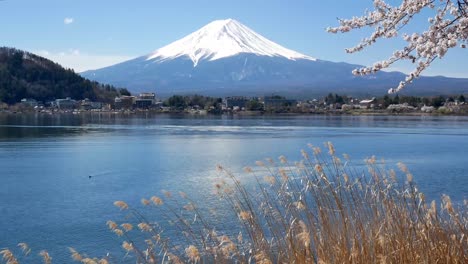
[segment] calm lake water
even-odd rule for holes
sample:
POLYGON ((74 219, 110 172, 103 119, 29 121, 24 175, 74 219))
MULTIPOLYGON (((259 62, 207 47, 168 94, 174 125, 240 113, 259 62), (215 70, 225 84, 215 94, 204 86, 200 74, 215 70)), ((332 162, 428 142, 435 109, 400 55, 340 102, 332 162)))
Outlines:
POLYGON ((163 115, 151 116, 118 116, 110 114, 83 115, 0 115, 0 248, 6 247, 15 248, 18 242, 27 242, 36 251, 47 249, 56 263, 70 263, 71 259, 66 247, 70 246, 94 256, 103 256, 108 252, 114 255, 117 263, 126 262, 120 249, 121 239, 109 232, 105 224, 108 219, 124 221, 125 217, 112 203, 116 200, 123 200, 135 206, 143 196, 161 195, 161 190, 184 191, 196 200, 213 189, 213 181, 216 177, 216 164, 221 164, 235 172, 241 172, 244 166, 253 165, 256 160, 284 155, 290 160, 300 160, 300 149, 306 149, 307 142, 321 147, 325 141, 332 141, 339 152, 350 154, 355 164, 363 164, 363 159, 375 155, 386 160, 387 164, 393 165, 400 161, 407 164, 421 190, 431 199, 437 199, 442 194, 449 194, 456 202, 468 197, 468 117, 428 117, 304 116, 282 117, 224 117, 219 116, 189 117, 163 115))

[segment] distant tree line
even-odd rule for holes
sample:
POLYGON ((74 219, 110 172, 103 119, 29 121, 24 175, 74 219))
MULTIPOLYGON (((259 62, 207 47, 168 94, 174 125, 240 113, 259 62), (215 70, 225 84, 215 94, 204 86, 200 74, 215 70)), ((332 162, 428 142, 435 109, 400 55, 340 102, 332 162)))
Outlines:
POLYGON ((324 101, 328 104, 342 104, 349 103, 351 98, 352 97, 343 96, 336 94, 330 93, 325 97, 324 101))
POLYGON ((464 95, 452 96, 435 96, 427 97, 405 96, 401 96, 397 95, 393 96, 386 95, 382 98, 378 98, 378 102, 382 104, 385 108, 392 104, 402 104, 406 103, 409 105, 416 107, 423 105, 436 107, 437 108, 444 105, 445 102, 453 102, 456 100, 459 102, 465 102, 466 100, 464 95))
POLYGON ((185 96, 179 95, 174 95, 165 100, 163 103, 164 106, 169 107, 176 109, 182 110, 188 107, 193 107, 197 106, 201 109, 209 109, 210 107, 219 108, 222 102, 222 98, 218 98, 210 97, 199 95, 189 95, 185 96))
POLYGON ((115 96, 124 95, 130 95, 129 91, 121 88, 119 89, 109 85, 102 85, 96 82, 88 80, 75 73, 72 69, 65 69, 58 64, 34 54, 11 48, 0 47, 0 102, 11 104, 17 103, 24 98, 31 98, 45 102, 60 98, 70 97, 77 100, 88 98, 92 100, 104 102, 112 102, 115 96))
MULTIPOLYGON (((466 99, 464 95, 450 96, 412 96, 401 96, 397 94, 395 95, 386 95, 382 97, 376 98, 376 104, 380 104, 385 108, 392 104, 402 104, 406 103, 409 105, 416 107, 424 105, 429 106, 440 107, 446 102, 453 102, 456 100, 459 102, 466 102, 466 99)), ((330 93, 323 99, 328 104, 351 104, 353 97, 341 95, 330 93)))
MULTIPOLYGON (((415 107, 419 107, 424 105, 429 106, 439 107, 443 105, 447 102, 466 102, 466 99, 464 95, 450 96, 435 96, 425 97, 411 96, 389 95, 382 96, 384 97, 375 98, 375 105, 381 105, 385 108, 392 104, 407 104, 415 107)), ((201 109, 208 109, 212 108, 217 109, 221 109, 222 102, 222 98, 211 97, 199 95, 175 95, 166 99, 163 103, 164 106, 169 107, 174 110, 182 110, 190 107, 194 107, 198 106, 201 109)), ((341 95, 333 93, 330 93, 319 100, 327 105, 334 104, 357 104, 361 100, 351 96, 341 95)), ((250 98, 245 105, 245 110, 256 111, 265 111, 264 106, 262 101, 258 98, 250 98)), ((286 99, 286 97, 280 96, 269 96, 270 99, 286 99)), ((295 106, 289 105, 290 110, 295 106)), ((286 110, 289 106, 285 105, 286 110)))

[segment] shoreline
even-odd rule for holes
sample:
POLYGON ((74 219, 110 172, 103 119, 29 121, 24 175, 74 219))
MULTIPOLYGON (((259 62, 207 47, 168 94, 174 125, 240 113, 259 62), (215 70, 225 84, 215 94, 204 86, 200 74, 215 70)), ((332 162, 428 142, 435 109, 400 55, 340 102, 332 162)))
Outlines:
POLYGON ((452 112, 446 113, 434 112, 410 111, 394 112, 382 110, 362 110, 342 111, 338 110, 332 111, 296 112, 280 112, 248 111, 213 113, 202 113, 183 111, 171 111, 149 110, 104 111, 80 111, 57 110, 53 111, 0 111, 0 115, 80 115, 121 115, 128 116, 133 115, 137 116, 142 114, 159 115, 194 116, 192 117, 211 116, 239 116, 243 117, 256 116, 256 117, 261 116, 269 117, 278 116, 282 117, 307 116, 468 116, 468 112, 452 112))

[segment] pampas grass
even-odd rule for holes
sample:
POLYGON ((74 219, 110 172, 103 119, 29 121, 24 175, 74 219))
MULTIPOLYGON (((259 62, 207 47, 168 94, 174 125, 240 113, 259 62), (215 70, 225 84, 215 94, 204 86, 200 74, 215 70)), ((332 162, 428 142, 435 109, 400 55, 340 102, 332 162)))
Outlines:
POLYGON ((344 155, 344 162, 337 155, 333 144, 326 142, 324 151, 316 146, 309 145, 311 154, 305 150, 300 151, 304 160, 292 164, 282 155, 278 164, 271 159, 255 162, 257 168, 247 167, 243 170, 255 180, 255 186, 242 184, 238 177, 222 166, 216 166, 221 178, 214 185, 216 194, 228 213, 220 217, 224 219, 238 219, 233 223, 223 225, 223 221, 214 221, 211 214, 202 209, 185 195, 175 199, 170 192, 164 191, 165 199, 154 196, 148 200, 143 197, 142 202, 149 210, 157 210, 161 218, 154 222, 146 220, 141 211, 125 208, 139 222, 140 231, 146 235, 145 247, 137 249, 130 232, 124 233, 132 247, 126 247, 127 251, 132 252, 138 263, 246 263, 468 263, 466 202, 456 209, 448 196, 442 195, 440 207, 433 201, 428 204, 423 193, 419 191, 407 166, 398 162, 399 173, 386 169, 385 162, 373 157, 366 159, 366 167, 353 166, 348 155, 344 155), (169 231, 161 227, 164 222, 170 223, 177 238, 164 235, 169 231))
MULTIPOLYGON (((309 151, 301 150, 303 160, 292 163, 284 156, 279 157, 277 162, 271 159, 255 162, 256 166, 243 168, 246 175, 238 177, 223 166, 216 166, 220 178, 212 185, 221 212, 193 200, 184 193, 174 195, 168 191, 163 191, 163 195, 140 199, 144 209, 136 209, 121 200, 114 203, 122 212, 127 221, 120 223, 108 220, 107 227, 122 239, 122 250, 137 263, 395 263, 468 263, 468 228, 467 200, 462 204, 454 204, 447 195, 442 195, 439 206, 436 201, 427 202, 423 193, 419 191, 407 166, 401 163, 397 164, 398 172, 387 169, 385 162, 373 157, 365 160, 365 166, 353 164, 348 155, 338 156, 332 143, 326 142, 324 152, 320 147, 309 145, 309 151), (148 219, 146 215, 157 214, 158 219, 148 219), (254 184, 243 184, 240 179, 246 179, 254 184)), ((110 263, 108 258, 87 258, 70 247, 71 259, 84 263, 110 263)), ((0 252, 7 263, 18 263, 11 251, 5 249, 0 252)), ((45 263, 50 263, 50 255, 41 253, 45 263)), ((30 249, 22 245, 23 250, 30 249)))

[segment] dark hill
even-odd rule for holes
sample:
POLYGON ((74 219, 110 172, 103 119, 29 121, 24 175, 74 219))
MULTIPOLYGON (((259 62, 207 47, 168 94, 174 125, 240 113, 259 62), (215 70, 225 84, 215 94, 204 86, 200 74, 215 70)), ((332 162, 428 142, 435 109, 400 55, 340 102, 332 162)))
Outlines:
POLYGON ((126 89, 118 89, 109 85, 102 85, 97 82, 86 79, 75 73, 73 70, 64 68, 58 64, 39 56, 23 51, 11 48, 0 47, 0 102, 5 102, 9 104, 13 104, 18 102, 23 98, 32 98, 44 102, 60 98, 70 97, 77 100, 87 98, 97 101, 106 102, 111 102, 116 95, 129 93, 126 89))

